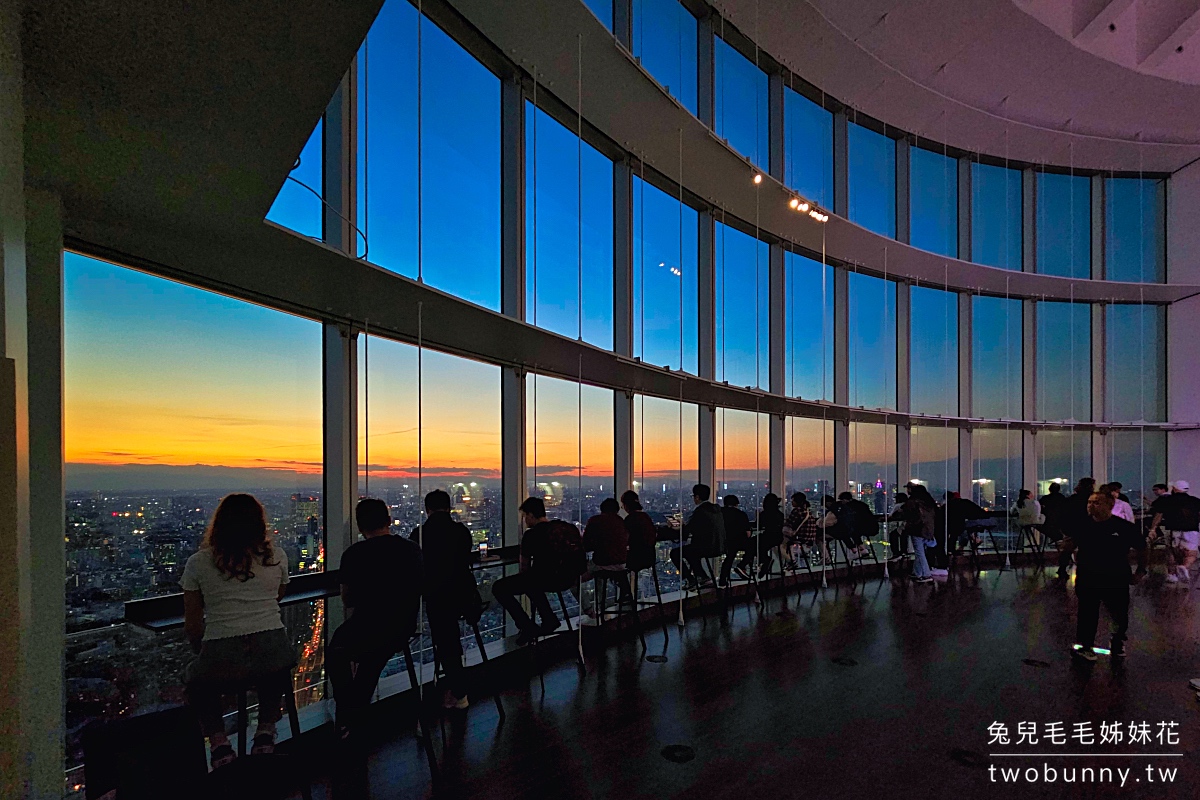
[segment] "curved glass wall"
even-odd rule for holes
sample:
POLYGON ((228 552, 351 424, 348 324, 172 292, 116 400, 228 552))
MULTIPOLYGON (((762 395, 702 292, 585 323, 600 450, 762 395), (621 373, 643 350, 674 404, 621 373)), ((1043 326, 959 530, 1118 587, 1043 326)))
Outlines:
POLYGON ((389 0, 380 12, 358 54, 358 150, 363 156, 357 161, 357 253, 370 262, 488 308, 500 308, 500 80, 439 27, 405 1, 389 0), (471 202, 463 202, 463 186, 470 186, 471 202))
POLYGON ((715 343, 715 378, 742 387, 769 388, 770 367, 769 358, 770 322, 769 249, 766 243, 724 224, 716 223, 714 229, 715 289, 714 293, 715 343))
POLYGON ((320 120, 308 139, 288 177, 268 212, 266 219, 294 231, 315 239, 323 239, 322 206, 324 175, 322 152, 323 140, 323 120, 320 120))
POLYGON ((849 405, 867 408, 895 409, 896 405, 896 284, 892 281, 857 273, 850 273, 849 281, 849 405))
POLYGON ((910 408, 913 413, 921 414, 954 416, 959 412, 958 378, 958 293, 918 286, 910 288, 910 408))
POLYGON ((1125 178, 1107 178, 1105 182, 1105 277, 1110 280, 1138 282, 1164 282, 1166 278, 1166 181, 1161 179, 1125 178))
POLYGON ((713 37, 714 72, 714 130, 717 135, 727 140, 733 148, 763 170, 769 170, 768 76, 750 60, 720 37, 713 37))
POLYGON ((786 328, 785 381, 787 395, 808 399, 833 400, 834 376, 834 268, 788 251, 785 256, 786 284, 785 324, 786 328))
POLYGON ((835 495, 847 490, 873 508, 877 514, 890 513, 898 486, 897 471, 897 426, 890 424, 851 422, 849 426, 849 459, 848 466, 849 486, 845 488, 837 487, 835 495))
POLYGON ((825 208, 833 208, 833 114, 790 87, 784 89, 784 163, 785 167, 784 184, 799 192, 807 199, 825 208))
POLYGON ((633 54, 656 80, 686 108, 694 114, 698 114, 697 95, 697 19, 679 0, 632 0, 633 26, 633 54))
POLYGON ((1007 428, 985 428, 972 431, 973 465, 971 499, 986 510, 1006 514, 1016 501, 1021 488, 1033 488, 1022 486, 1024 461, 1023 456, 1023 431, 1007 428))
POLYGON ((698 298, 698 214, 694 209, 637 177, 633 181, 633 354, 647 363, 697 374, 698 298))
POLYGON ((834 467, 833 422, 825 419, 789 417, 785 421, 784 455, 785 459, 785 500, 796 492, 804 492, 812 503, 819 504, 825 495, 834 495, 834 467))
POLYGON ((1037 431, 1034 435, 1037 483, 1037 493, 1039 497, 1047 493, 1050 482, 1062 484, 1062 492, 1069 495, 1080 478, 1092 476, 1092 432, 1066 429, 1037 431))
POLYGON ((972 300, 972 323, 971 416, 992 419, 1023 419, 1023 301, 999 297, 976 295, 972 300))
POLYGON ((985 265, 1019 271, 1023 269, 1022 212, 1022 173, 1018 170, 976 162, 971 165, 971 261, 985 265))
POLYGON ((1106 307, 1105 420, 1117 422, 1161 422, 1166 420, 1166 307, 1158 305, 1111 304, 1106 307))
POLYGON ((912 426, 911 431, 911 479, 923 483, 937 501, 942 502, 950 491, 958 491, 959 477, 959 431, 954 427, 933 425, 929 426, 912 426))
POLYGON ((1055 421, 1088 421, 1092 419, 1092 308, 1087 303, 1051 302, 1037 302, 1036 403, 1037 419, 1055 421))
POLYGON ((896 147, 893 139, 858 124, 848 123, 848 149, 849 219, 875 233, 894 238, 896 234, 896 147))
POLYGON ((910 226, 909 241, 913 246, 949 257, 958 257, 958 193, 957 160, 941 153, 915 146, 909 149, 910 157, 910 226))
POLYGON ((1036 229, 1037 235, 1036 268, 1039 273, 1073 278, 1089 278, 1091 274, 1091 181, 1089 177, 1066 174, 1038 172, 1036 176, 1036 229))

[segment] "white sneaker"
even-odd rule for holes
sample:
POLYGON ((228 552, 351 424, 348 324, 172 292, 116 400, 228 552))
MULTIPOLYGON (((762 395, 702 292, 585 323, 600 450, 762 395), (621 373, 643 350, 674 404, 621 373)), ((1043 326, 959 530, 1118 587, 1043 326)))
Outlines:
POLYGON ((1200 692, 1200 678, 1194 678, 1189 681, 1189 686, 1194 690, 1200 692))
POLYGON ((948 576, 948 569, 931 568, 931 575, 936 576, 948 576))
POLYGON ((1171 584, 1175 584, 1179 583, 1179 576, 1173 573, 1169 574, 1165 577, 1165 582, 1171 584))

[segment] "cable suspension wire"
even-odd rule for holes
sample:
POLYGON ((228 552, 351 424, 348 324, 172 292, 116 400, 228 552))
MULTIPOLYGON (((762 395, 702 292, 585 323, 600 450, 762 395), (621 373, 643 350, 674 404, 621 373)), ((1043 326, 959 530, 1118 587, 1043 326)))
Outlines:
POLYGON ((417 282, 423 282, 423 107, 423 0, 417 0, 417 78, 416 82, 417 104, 417 135, 416 139, 417 155, 417 191, 418 195, 417 212, 417 282))
POLYGON ((364 385, 364 400, 363 404, 364 414, 364 495, 370 497, 369 480, 371 463, 369 453, 371 432, 369 418, 370 402, 369 379, 370 375, 369 354, 369 320, 364 320, 364 337, 363 341, 364 357, 363 377, 364 385))

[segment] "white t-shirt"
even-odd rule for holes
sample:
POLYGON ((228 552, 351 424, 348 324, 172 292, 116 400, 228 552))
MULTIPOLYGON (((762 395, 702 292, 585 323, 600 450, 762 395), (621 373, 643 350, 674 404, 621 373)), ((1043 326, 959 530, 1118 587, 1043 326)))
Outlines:
POLYGON ((1131 506, 1128 502, 1118 498, 1114 501, 1113 515, 1132 523, 1136 521, 1133 510, 1131 506))
POLYGON ((217 568, 211 550, 203 549, 192 555, 186 563, 181 582, 184 590, 202 592, 205 610, 204 641, 240 636, 263 631, 283 628, 278 601, 279 587, 289 582, 287 557, 282 548, 273 547, 274 566, 264 566, 257 559, 252 567, 253 577, 245 581, 221 573, 217 568))

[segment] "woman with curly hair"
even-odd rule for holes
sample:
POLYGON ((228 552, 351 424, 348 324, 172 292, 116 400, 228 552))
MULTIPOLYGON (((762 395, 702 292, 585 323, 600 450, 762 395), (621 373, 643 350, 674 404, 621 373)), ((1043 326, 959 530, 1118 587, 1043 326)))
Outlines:
POLYGON ((279 606, 289 579, 286 554, 269 539, 263 506, 250 494, 230 494, 221 500, 206 532, 201 549, 187 560, 182 579, 185 608, 185 631, 198 656, 188 669, 186 679, 188 702, 197 712, 204 735, 208 738, 213 768, 223 766, 235 758, 224 728, 221 701, 222 689, 232 684, 254 682, 259 702, 258 727, 253 740, 253 753, 272 753, 283 693, 290 690, 290 669, 296 665, 296 656, 282 623, 279 606))

